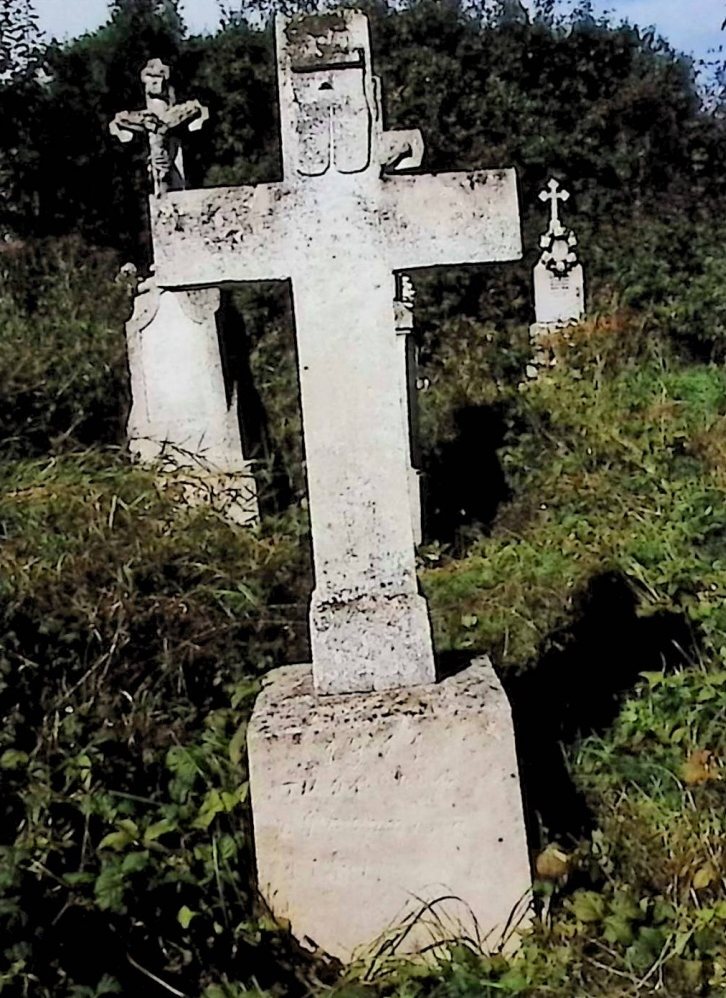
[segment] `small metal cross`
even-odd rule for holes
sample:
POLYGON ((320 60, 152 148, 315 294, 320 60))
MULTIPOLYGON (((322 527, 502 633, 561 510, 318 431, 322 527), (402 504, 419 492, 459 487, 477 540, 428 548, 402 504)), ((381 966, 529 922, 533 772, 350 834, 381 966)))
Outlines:
POLYGON ((559 218, 559 201, 565 202, 569 200, 570 194, 565 190, 561 190, 559 182, 553 178, 547 183, 547 190, 540 192, 539 197, 542 202, 550 201, 550 231, 556 234, 559 234, 564 230, 559 218))
POLYGON ((173 190, 183 190, 185 186, 183 159, 178 133, 185 126, 191 131, 199 130, 209 117, 208 110, 195 100, 176 105, 173 88, 169 85, 170 69, 160 59, 150 60, 140 75, 144 85, 147 105, 144 110, 119 112, 110 124, 110 132, 122 142, 130 142, 134 134, 146 134, 149 144, 149 165, 155 196, 159 196, 173 190))

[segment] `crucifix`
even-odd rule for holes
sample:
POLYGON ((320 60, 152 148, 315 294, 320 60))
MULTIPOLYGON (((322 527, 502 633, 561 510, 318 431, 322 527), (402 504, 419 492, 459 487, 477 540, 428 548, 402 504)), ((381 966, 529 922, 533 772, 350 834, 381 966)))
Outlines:
POLYGON ((170 68, 159 59, 153 59, 148 62, 141 74, 141 80, 144 86, 147 106, 144 110, 119 112, 110 124, 110 132, 122 142, 130 142, 135 134, 146 134, 149 144, 149 169, 153 184, 154 193, 157 197, 172 190, 181 190, 185 188, 185 180, 182 149, 178 133, 184 128, 193 131, 200 130, 209 117, 208 109, 195 100, 176 105, 174 89, 169 85, 170 68))
MULTIPOLYGON (((133 314, 125 326, 132 397, 132 406, 126 430, 131 450, 143 461, 156 464, 178 481, 177 471, 184 468, 182 487, 191 500, 209 503, 239 524, 254 522, 258 516, 256 484, 243 455, 236 398, 225 386, 217 323, 221 292, 214 288, 171 291, 160 286, 153 273, 138 286, 133 314)), ((146 136, 149 143, 149 168, 155 199, 186 187, 180 133, 182 129, 199 130, 208 118, 208 110, 195 100, 176 105, 168 66, 157 58, 148 62, 141 74, 147 105, 144 110, 119 112, 109 125, 112 135, 127 143, 138 133, 146 136)))
POLYGON ((564 226, 559 217, 559 201, 566 202, 570 196, 569 192, 565 190, 560 190, 560 185, 555 179, 551 179, 547 186, 547 190, 540 193, 539 197, 542 202, 550 201, 551 207, 550 223, 548 229, 540 238, 540 247, 543 251, 539 260, 549 271, 557 276, 567 276, 579 262, 575 250, 577 239, 573 231, 564 226))
POLYGON ((310 613, 314 681, 318 693, 352 693, 430 683, 435 680, 432 640, 425 601, 418 591, 409 496, 409 449, 401 413, 401 352, 395 329, 396 272, 417 268, 511 260, 521 257, 521 236, 514 170, 419 174, 405 172, 420 165, 422 143, 419 131, 388 131, 383 128, 380 83, 372 72, 368 19, 359 12, 341 10, 317 17, 277 18, 276 35, 284 179, 275 183, 168 193, 150 202, 158 284, 172 289, 266 280, 291 281, 297 338, 315 577, 310 613))

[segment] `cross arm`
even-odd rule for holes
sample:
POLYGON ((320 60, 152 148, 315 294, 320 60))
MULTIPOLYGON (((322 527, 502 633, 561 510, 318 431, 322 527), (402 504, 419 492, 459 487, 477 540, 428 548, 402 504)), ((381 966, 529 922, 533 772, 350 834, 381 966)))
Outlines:
POLYGON ((173 192, 150 201, 150 208, 157 281, 163 287, 198 286, 220 283, 288 279, 292 273, 293 251, 289 236, 290 217, 295 214, 295 193, 282 182, 248 187, 212 188, 173 192))
POLYGON ((208 109, 195 100, 168 107, 162 116, 153 109, 118 112, 108 127, 112 134, 123 142, 130 141, 134 133, 155 133, 172 132, 185 124, 191 132, 200 130, 209 117, 208 109))
POLYGON ((467 173, 463 172, 408 176, 387 176, 383 178, 380 223, 384 229, 392 270, 515 260, 522 257, 521 233, 515 170, 508 169, 467 173))
POLYGON ((109 129, 112 135, 125 143, 131 141, 135 133, 155 133, 162 130, 163 124, 159 118, 153 111, 143 110, 139 111, 125 111, 117 113, 109 125, 109 129))
POLYGON ((191 132, 200 130, 209 118, 209 110, 197 100, 191 100, 181 104, 171 105, 168 109, 165 118, 165 123, 169 130, 173 131, 183 125, 191 132))

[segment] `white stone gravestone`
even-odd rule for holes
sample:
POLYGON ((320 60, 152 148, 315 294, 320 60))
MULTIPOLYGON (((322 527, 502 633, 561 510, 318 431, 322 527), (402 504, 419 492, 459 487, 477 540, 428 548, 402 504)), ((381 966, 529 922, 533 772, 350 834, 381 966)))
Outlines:
MULTIPOLYGON (((208 503, 236 522, 246 525, 258 519, 256 484, 249 462, 244 459, 235 396, 227 399, 217 327, 220 293, 217 289, 174 291, 159 288, 153 275, 140 284, 126 332, 132 403, 127 429, 130 450, 143 462, 158 466, 163 483, 180 486, 187 501, 208 503)), ((140 75, 148 97, 146 110, 118 113, 111 124, 111 133, 126 143, 138 132, 147 135, 150 148, 149 166, 156 198, 185 186, 182 152, 178 136, 180 128, 198 129, 207 118, 207 111, 196 100, 177 105, 169 85, 169 69, 159 60, 151 60, 140 75)))
POLYGON ((417 588, 411 508, 409 423, 403 413, 404 357, 397 328, 396 272, 417 267, 517 259, 522 253, 514 171, 407 175, 391 169, 420 163, 420 133, 383 130, 379 82, 372 74, 368 20, 361 12, 341 12, 276 20, 284 180, 250 187, 170 192, 150 203, 159 286, 180 289, 252 280, 292 280, 298 350, 315 575, 310 614, 313 663, 273 672, 256 706, 247 735, 259 886, 275 914, 290 921, 294 934, 347 961, 364 950, 410 909, 444 898, 406 939, 414 947, 444 933, 480 933, 493 943, 528 890, 530 877, 509 705, 488 660, 476 663, 459 676, 436 685, 431 631, 425 602, 417 588))
POLYGON ((569 192, 562 190, 556 179, 550 179, 546 190, 539 193, 540 200, 550 203, 550 219, 548 229, 540 238, 541 255, 534 269, 535 323, 529 328, 535 353, 534 366, 527 373, 534 378, 540 366, 551 364, 554 360, 544 345, 548 334, 579 322, 585 317, 584 273, 576 253, 577 240, 574 232, 563 225, 559 216, 559 203, 569 200, 569 192))

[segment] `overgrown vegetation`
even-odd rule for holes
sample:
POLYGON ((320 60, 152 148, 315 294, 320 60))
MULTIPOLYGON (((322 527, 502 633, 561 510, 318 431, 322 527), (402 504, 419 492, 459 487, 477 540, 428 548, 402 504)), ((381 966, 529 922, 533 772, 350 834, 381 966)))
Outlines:
POLYGON ((330 989, 343 995, 418 996, 714 997, 726 993, 726 723, 726 397, 722 213, 724 142, 722 118, 701 112, 688 63, 661 42, 578 13, 566 24, 543 2, 532 19, 508 3, 482 21, 461 6, 421 0, 398 13, 382 4, 370 8, 391 125, 423 127, 432 168, 515 164, 521 176, 528 258, 518 266, 418 277, 423 371, 422 430, 429 485, 429 538, 418 554, 444 670, 466 656, 488 651, 500 667, 514 707, 536 867, 537 920, 515 957, 483 959, 461 945, 437 969, 403 964, 392 955, 344 974, 320 957, 305 954, 268 918, 254 894, 244 746, 245 720, 267 669, 308 658, 306 605, 311 583, 294 351, 288 303, 269 291, 235 293, 246 324, 246 351, 267 420, 267 447, 289 482, 288 507, 251 531, 231 526, 210 510, 192 509, 126 459, 122 434, 128 396, 122 328, 133 288, 117 279, 119 264, 134 251, 145 189, 140 148, 132 183, 127 150, 113 150, 104 129, 116 109, 139 103, 138 68, 151 54, 175 59, 181 90, 211 103, 217 125, 187 157, 201 182, 266 180, 277 168, 270 37, 241 20, 210 39, 186 40, 171 3, 121 0, 108 28, 44 55, 54 79, 39 86, 27 73, 3 92, 2 170, 11 179, 5 224, 19 239, 4 246, 0 267, 0 994, 83 998, 114 993, 234 998, 249 991, 285 997, 330 989), (535 382, 526 382, 529 278, 539 214, 533 195, 551 170, 573 182, 591 303, 589 321, 550 344, 558 362, 535 382))

